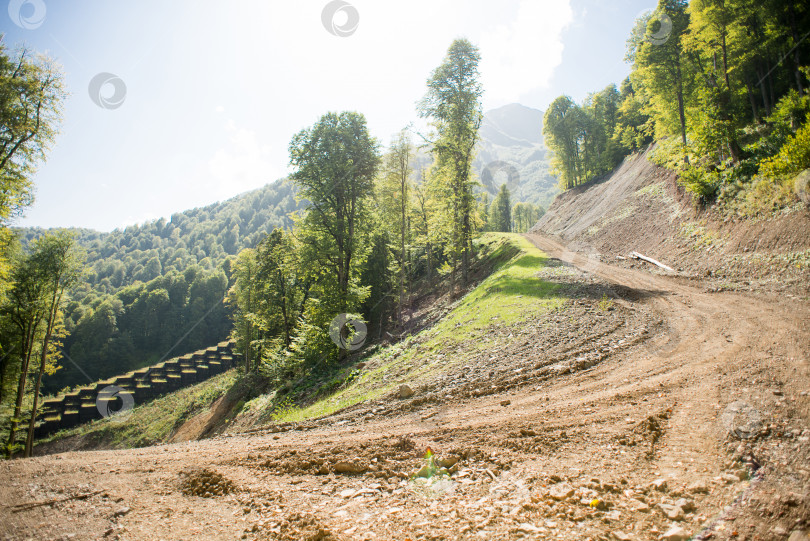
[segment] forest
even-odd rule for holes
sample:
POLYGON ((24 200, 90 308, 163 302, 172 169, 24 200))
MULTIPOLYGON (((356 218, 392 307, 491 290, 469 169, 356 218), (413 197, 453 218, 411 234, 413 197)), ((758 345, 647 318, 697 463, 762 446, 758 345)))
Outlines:
POLYGON ((661 0, 656 10, 640 18, 628 40, 626 61, 631 64, 631 75, 617 88, 613 85, 589 95, 581 105, 563 95, 554 100, 545 113, 544 131, 546 143, 555 153, 553 164, 563 190, 575 187, 608 173, 626 156, 656 140, 659 144, 654 160, 678 172, 679 182, 703 204, 717 201, 726 213, 757 216, 795 203, 794 178, 810 166, 810 100, 807 93, 810 11, 798 3, 781 0, 750 1, 680 0, 661 0))
MULTIPOLYGON (((228 308, 221 302, 230 285, 231 265, 242 248, 256 245, 269 228, 290 226, 289 214, 302 205, 295 199, 291 184, 282 180, 223 202, 171 215, 170 221, 162 219, 108 233, 85 230, 68 230, 86 255, 81 282, 71 289, 70 298, 62 310, 66 335, 61 350, 64 356, 60 370, 44 380, 43 391, 52 393, 129 371, 227 339, 231 325, 228 308)), ((31 228, 18 231, 23 252, 49 233, 40 229, 31 228)))
MULTIPOLYGON (((33 174, 50 149, 61 122, 65 75, 48 58, 21 47, 10 52, 0 41, 0 139, 0 418, 7 455, 30 452, 37 409, 43 397, 229 339, 235 340, 244 360, 243 370, 267 386, 279 387, 333 370, 356 349, 397 334, 404 328, 414 296, 440 287, 453 298, 464 293, 475 256, 475 238, 483 231, 526 232, 544 211, 526 200, 514 202, 507 182, 491 197, 475 170, 483 117, 478 48, 466 39, 456 39, 426 81, 426 91, 415 112, 431 127, 424 135, 403 127, 385 146, 370 134, 364 114, 356 111, 328 112, 290 139, 291 176, 233 199, 109 233, 80 229, 49 230, 13 228, 13 223, 33 201, 33 174)), ((628 79, 589 95, 581 105, 562 95, 544 112, 543 131, 561 189, 569 189, 602 177, 633 152, 656 145, 654 160, 677 171, 679 180, 700 205, 718 201, 723 211, 754 216, 795 202, 794 176, 810 166, 810 100, 806 92, 808 72, 802 63, 808 51, 808 10, 780 0, 723 2, 662 0, 656 10, 640 18, 627 42, 628 79)))
POLYGON ((472 170, 482 117, 477 48, 464 39, 452 44, 444 63, 432 75, 418 113, 431 122, 430 145, 417 147, 407 129, 395 135, 386 151, 368 132, 364 115, 354 112, 329 113, 291 140, 290 155, 295 175, 223 202, 107 233, 83 229, 44 230, 36 228, 15 229, 10 225, 32 200, 31 173, 48 148, 60 121, 63 75, 41 57, 33 57, 29 51, 3 52, 5 91, 19 93, 49 112, 47 124, 30 115, 31 108, 3 112, 20 118, 18 150, 7 155, 4 181, 17 195, 4 201, 2 268, 5 289, 0 304, 0 413, 7 453, 30 452, 32 442, 17 443, 15 433, 33 423, 42 397, 135 369, 230 338, 236 339, 246 359, 245 369, 275 384, 314 370, 327 370, 350 350, 334 345, 351 343, 357 329, 350 324, 338 330, 348 342, 335 342, 327 331, 334 318, 342 313, 346 322, 366 322, 375 340, 401 323, 414 289, 449 279, 454 295, 465 287, 476 233, 483 231, 527 231, 543 211, 528 201, 512 202, 508 187, 503 185, 492 201, 472 170), (29 87, 15 88, 14 65, 26 68, 29 87), (434 164, 427 170, 414 171, 418 153, 429 153, 434 164), (460 84, 452 76, 463 74, 460 84))

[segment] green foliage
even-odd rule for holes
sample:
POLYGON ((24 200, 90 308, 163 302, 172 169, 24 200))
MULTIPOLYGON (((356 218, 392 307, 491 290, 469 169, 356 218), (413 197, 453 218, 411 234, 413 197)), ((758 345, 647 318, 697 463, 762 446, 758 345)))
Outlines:
POLYGON ((760 165, 760 172, 763 176, 773 179, 791 179, 802 171, 810 167, 810 114, 805 120, 803 125, 797 130, 795 134, 788 137, 777 154, 773 157, 763 161, 760 165))
POLYGON ((58 348, 65 334, 61 318, 63 296, 79 279, 82 266, 83 253, 76 247, 72 233, 65 231, 60 231, 40 237, 30 245, 31 253, 17 252, 9 295, 0 306, 0 342, 8 345, 8 352, 0 361, 0 409, 5 414, 12 411, 6 448, 9 455, 16 451, 15 438, 19 423, 26 415, 29 423, 28 437, 25 446, 25 456, 30 456, 33 440, 33 432, 43 375, 55 373, 61 352, 58 348), (24 407, 30 390, 32 398, 29 413, 24 407), (16 392, 12 392, 16 379, 16 392))
POLYGON ((377 266, 379 270, 369 277, 383 285, 376 292, 374 285, 366 304, 377 310, 381 314, 369 314, 370 321, 378 327, 382 327, 382 322, 377 323, 380 315, 387 310, 387 305, 381 307, 379 303, 388 302, 388 293, 395 288, 393 283, 385 283, 388 278, 389 270, 398 274, 398 283, 396 287, 398 295, 397 319, 401 323, 406 292, 413 277, 413 266, 410 261, 412 236, 411 220, 416 219, 413 182, 411 178, 413 173, 411 163, 414 151, 410 136, 406 130, 402 130, 392 141, 389 150, 383 158, 383 166, 375 187, 375 198, 378 222, 375 229, 385 231, 390 239, 396 239, 396 249, 391 249, 393 257, 389 269, 384 248, 377 246, 381 239, 375 239, 374 250, 368 266, 377 266))
POLYGON ((200 383, 163 396, 142 405, 137 404, 123 423, 114 416, 80 425, 74 428, 60 431, 48 436, 42 443, 79 436, 101 448, 134 448, 167 443, 179 428, 189 419, 195 415, 209 409, 214 402, 230 392, 234 400, 246 392, 245 386, 241 384, 236 370, 230 370, 200 383))
POLYGON ((0 227, 7 227, 11 219, 19 215, 33 200, 31 177, 40 161, 44 158, 57 133, 61 120, 62 104, 67 94, 64 85, 64 76, 54 61, 43 55, 38 55, 23 46, 10 55, 4 44, 0 41, 0 143, 0 223, 0 227))
POLYGON ((323 307, 335 314, 353 310, 364 295, 357 287, 358 272, 367 250, 373 182, 380 159, 377 142, 369 135, 364 115, 354 112, 326 113, 313 127, 300 131, 290 143, 291 164, 296 170, 290 177, 300 189, 299 197, 308 200, 310 207, 297 224, 299 230, 298 234, 312 259, 324 270, 316 279, 318 288, 335 293, 324 295, 334 302, 323 307))
POLYGON ((15 241, 8 227, 33 202, 34 196, 32 177, 38 165, 46 158, 46 154, 54 140, 61 122, 63 103, 67 93, 64 87, 64 75, 54 61, 43 55, 39 55, 24 46, 10 53, 0 40, 0 303, 10 284, 10 261, 13 254, 15 241))
POLYGON ((512 209, 510 199, 510 193, 506 184, 503 184, 500 189, 491 206, 489 214, 489 230, 496 232, 511 232, 512 228, 512 209))
POLYGON ((654 158, 657 163, 677 171, 679 183, 704 204, 718 197, 725 210, 749 216, 778 209, 794 201, 789 178, 808 167, 808 133, 800 126, 810 111, 810 97, 806 96, 808 70, 802 63, 810 49, 800 30, 810 25, 810 12, 782 0, 755 2, 748 0, 659 0, 656 10, 639 18, 627 42, 627 60, 632 63, 631 77, 622 84, 618 107, 614 88, 590 96, 581 107, 565 96, 556 99, 547 112, 544 131, 549 146, 555 150, 554 166, 563 188, 570 188, 597 177, 627 153, 643 148, 655 134, 661 144, 654 158))
POLYGON ((475 181, 472 169, 479 132, 483 117, 481 102, 483 89, 479 81, 478 65, 480 61, 480 54, 477 48, 465 39, 457 39, 451 45, 441 65, 434 70, 427 82, 428 90, 419 107, 420 116, 430 119, 434 131, 431 149, 435 159, 429 182, 433 198, 438 207, 434 219, 445 248, 445 253, 452 262, 451 283, 451 293, 455 295, 456 273, 460 263, 462 274, 462 282, 466 283, 471 253, 472 238, 476 227, 475 199, 473 193, 475 181))
POLYGON ((547 109, 544 121, 544 132, 546 143, 555 153, 552 162, 553 171, 560 176, 560 188, 564 190, 583 184, 613 170, 626 155, 651 141, 648 115, 641 112, 641 105, 628 80, 623 86, 623 93, 619 92, 613 84, 600 91, 589 95, 582 106, 576 104, 568 96, 559 96, 547 109))
POLYGON ((363 401, 377 398, 392 390, 401 380, 395 380, 389 376, 396 373, 410 381, 434 377, 450 365, 464 363, 471 355, 480 355, 481 349, 491 347, 501 332, 507 331, 510 325, 559 307, 565 301, 558 293, 558 285, 538 279, 537 273, 546 265, 547 256, 532 245, 528 240, 517 235, 488 233, 476 240, 479 257, 476 264, 491 271, 490 276, 464 297, 440 323, 396 345, 381 349, 366 360, 374 369, 361 371, 355 377, 349 367, 337 380, 337 385, 327 384, 329 392, 319 393, 311 403, 285 408, 274 418, 279 422, 300 421, 330 414, 363 401), (434 358, 440 353, 445 356, 442 362, 424 363, 416 360, 429 357, 434 358))
POLYGON ((518 233, 525 233, 535 224, 544 213, 543 209, 530 203, 520 202, 514 205, 512 209, 512 231, 518 233))
POLYGON ((601 311, 607 311, 613 309, 614 304, 612 300, 608 298, 606 294, 604 294, 600 300, 597 305, 601 311))
MULTIPOLYGON (((288 215, 302 206, 296 202, 292 183, 279 181, 223 202, 174 214, 169 221, 162 219, 105 233, 82 229, 71 229, 78 243, 87 253, 87 269, 80 283, 72 289, 64 309, 65 325, 69 335, 65 340, 65 351, 74 363, 65 363, 64 369, 44 379, 44 391, 50 393, 87 382, 86 374, 93 380, 112 376, 155 363, 167 355, 178 355, 205 347, 227 338, 231 328, 229 308, 221 303, 225 293, 233 283, 232 268, 237 253, 246 247, 256 247, 272 226, 292 226, 288 215)), ((38 228, 16 230, 25 248, 49 231, 38 228)))

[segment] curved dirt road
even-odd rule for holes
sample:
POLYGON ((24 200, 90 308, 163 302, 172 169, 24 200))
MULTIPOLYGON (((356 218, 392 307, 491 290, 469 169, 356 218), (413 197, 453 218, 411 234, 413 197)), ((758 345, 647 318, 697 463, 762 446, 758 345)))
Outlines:
POLYGON ((607 265, 568 251, 550 238, 528 236, 545 253, 597 275, 612 299, 579 299, 557 319, 583 342, 564 350, 568 358, 554 364, 534 363, 544 352, 530 346, 547 337, 548 327, 530 322, 513 331, 521 345, 484 358, 491 387, 478 381, 458 386, 454 375, 436 380, 431 401, 388 399, 285 432, 234 436, 134 450, 68 453, 0 464, 0 535, 4 539, 633 539, 658 539, 669 531, 717 539, 773 539, 810 526, 808 398, 810 335, 808 306, 793 301, 702 291, 700 283, 607 265), (427 446, 447 460, 452 476, 435 476, 428 486, 410 476, 420 468, 427 446), (729 404, 744 400, 757 432, 749 439, 728 438, 725 431, 741 422, 728 411, 729 404), (650 317, 659 322, 654 331, 645 327, 650 317))

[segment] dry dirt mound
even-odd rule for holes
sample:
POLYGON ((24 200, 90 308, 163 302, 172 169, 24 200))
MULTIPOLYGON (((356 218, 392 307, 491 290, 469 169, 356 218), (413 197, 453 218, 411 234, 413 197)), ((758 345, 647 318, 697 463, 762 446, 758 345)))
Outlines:
POLYGON ((677 184, 675 174, 648 161, 652 150, 628 157, 613 173, 596 181, 560 194, 532 231, 557 238, 569 249, 597 261, 604 261, 629 267, 649 268, 647 263, 618 259, 635 251, 654 258, 678 270, 682 276, 700 280, 710 290, 778 291, 807 298, 810 294, 810 210, 800 205, 767 219, 739 219, 725 217, 715 209, 699 209, 677 184))
POLYGON ((181 472, 181 492, 186 495, 191 496, 210 497, 226 495, 234 491, 236 487, 233 482, 226 478, 220 473, 204 468, 194 468, 188 471, 181 472))

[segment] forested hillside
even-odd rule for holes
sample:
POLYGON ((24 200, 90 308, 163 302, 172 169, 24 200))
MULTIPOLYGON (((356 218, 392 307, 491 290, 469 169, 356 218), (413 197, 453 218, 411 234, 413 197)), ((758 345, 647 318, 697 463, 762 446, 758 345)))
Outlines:
POLYGON ((653 160, 677 172, 681 184, 703 204, 719 201, 721 210, 729 215, 750 216, 765 214, 790 206, 808 193, 810 175, 797 176, 810 166, 810 99, 807 94, 810 11, 796 3, 779 0, 714 2, 709 0, 660 0, 655 11, 639 18, 628 40, 626 61, 632 64, 631 74, 618 89, 613 85, 592 94, 580 105, 567 96, 559 96, 547 109, 544 130, 548 146, 555 151, 554 168, 563 189, 574 187, 612 170, 624 156, 657 139, 661 144, 653 160))
POLYGON ((485 113, 480 132, 481 139, 475 165, 480 177, 482 185, 494 198, 497 194, 500 183, 507 182, 513 202, 524 202, 547 208, 559 191, 556 177, 551 174, 550 167, 551 156, 545 145, 542 134, 543 120, 543 111, 518 104, 510 104, 485 113))
MULTIPOLYGON (((168 219, 161 219, 107 233, 84 229, 69 229, 86 253, 86 265, 80 284, 72 291, 64 312, 63 368, 44 378, 43 389, 47 393, 118 374, 227 339, 232 325, 228 306, 221 302, 232 283, 231 266, 237 254, 245 248, 255 248, 274 227, 292 228, 291 213, 304 207, 296 199, 292 182, 281 180, 223 202, 174 214, 168 219)), ((481 192, 494 195, 492 208, 481 209, 485 216, 490 215, 488 230, 527 230, 539 216, 537 206, 525 203, 549 202, 557 190, 542 141, 542 112, 515 103, 486 113, 481 124, 478 157, 473 169, 482 179, 481 192), (486 166, 492 162, 512 165, 518 173, 517 181, 510 182, 506 169, 486 166), (511 199, 497 194, 503 182, 512 192, 511 199)), ((17 229, 24 249, 47 232, 40 228, 17 229)), ((433 157, 414 154, 415 174, 422 158, 427 171, 433 157)))
MULTIPOLYGON (((246 247, 254 247, 273 226, 291 227, 290 213, 298 208, 290 182, 278 181, 223 202, 174 214, 169 220, 161 219, 105 233, 82 229, 71 230, 87 255, 85 269, 81 282, 73 291, 64 311, 64 357, 61 369, 43 380, 44 392, 57 392, 63 388, 114 375, 226 339, 232 325, 223 299, 229 286, 230 266, 236 254, 246 247)), ((24 247, 46 232, 40 228, 18 229, 24 247)))

